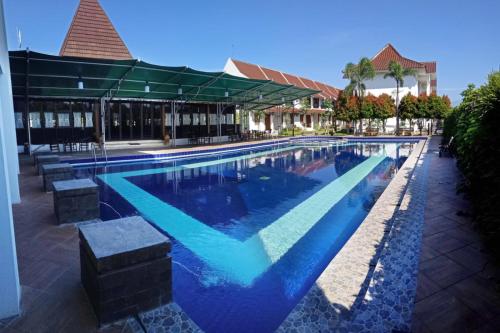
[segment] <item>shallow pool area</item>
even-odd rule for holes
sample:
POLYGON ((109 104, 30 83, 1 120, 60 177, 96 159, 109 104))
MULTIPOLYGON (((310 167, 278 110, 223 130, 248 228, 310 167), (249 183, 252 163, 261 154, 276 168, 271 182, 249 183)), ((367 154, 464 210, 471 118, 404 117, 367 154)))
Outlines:
POLYGON ((238 331, 243 332, 269 332, 276 329, 305 294, 331 260, 355 231, 413 148, 414 143, 365 141, 336 145, 320 145, 281 144, 239 152, 220 153, 204 157, 135 162, 103 166, 77 167, 76 177, 93 177, 101 187, 101 216, 103 220, 139 214, 172 239, 174 301, 206 332, 238 331))

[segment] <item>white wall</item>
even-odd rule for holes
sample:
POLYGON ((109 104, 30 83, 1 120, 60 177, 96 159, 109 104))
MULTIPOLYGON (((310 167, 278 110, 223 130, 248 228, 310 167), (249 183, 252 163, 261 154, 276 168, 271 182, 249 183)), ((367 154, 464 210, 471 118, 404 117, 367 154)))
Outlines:
POLYGON ((18 176, 18 167, 17 146, 15 132, 11 81, 5 27, 5 22, 3 6, 3 0, 0 0, 0 319, 18 314, 19 310, 20 291, 13 223, 11 201, 19 201, 18 176))
MULTIPOLYGON (((394 79, 390 78, 384 78, 384 74, 377 74, 374 79, 365 81, 366 90, 366 94, 371 94, 375 96, 378 96, 385 93, 391 96, 395 99, 396 97, 396 83, 394 79)), ((418 96, 418 83, 417 79, 411 76, 405 76, 404 79, 404 85, 400 89, 400 98, 410 92, 413 95, 418 96)))

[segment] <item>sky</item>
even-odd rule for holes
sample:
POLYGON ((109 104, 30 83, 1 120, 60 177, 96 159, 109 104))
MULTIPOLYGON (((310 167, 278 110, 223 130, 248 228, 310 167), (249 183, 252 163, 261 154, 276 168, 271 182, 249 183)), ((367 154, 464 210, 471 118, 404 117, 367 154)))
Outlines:
MULTIPOLYGON (((419 61, 437 61, 438 94, 447 94, 455 104, 460 100, 460 93, 470 82, 479 85, 485 81, 489 72, 500 69, 500 0, 417 0, 411 1, 381 0, 373 1, 301 0, 202 0, 196 1, 142 0, 99 0, 134 57, 157 64, 171 66, 186 65, 199 70, 221 71, 228 57, 280 70, 343 88, 347 83, 342 77, 341 72, 347 62, 356 62, 363 56, 371 58, 389 42, 405 57, 419 61)), ((22 30, 22 48, 52 54, 58 53, 80 0, 4 0, 6 16, 9 50, 19 49, 16 28, 22 30)))

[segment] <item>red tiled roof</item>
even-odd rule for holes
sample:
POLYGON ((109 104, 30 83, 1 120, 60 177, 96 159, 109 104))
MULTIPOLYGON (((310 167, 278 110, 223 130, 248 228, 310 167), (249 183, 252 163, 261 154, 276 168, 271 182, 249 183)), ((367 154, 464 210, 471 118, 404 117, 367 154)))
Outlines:
POLYGON ((436 73, 436 62, 434 61, 430 62, 423 62, 424 65, 426 69, 427 74, 428 73, 436 73))
POLYGON ((331 86, 316 81, 275 70, 237 60, 231 59, 231 60, 240 72, 247 77, 254 79, 271 80, 283 84, 291 84, 301 88, 308 88, 321 91, 320 93, 315 95, 316 97, 329 98, 337 98, 340 90, 331 86))
POLYGON ((391 61, 396 61, 400 63, 404 68, 415 68, 413 69, 423 68, 429 73, 434 73, 436 68, 436 62, 426 62, 426 63, 415 61, 404 57, 390 44, 388 44, 371 59, 372 63, 374 67, 377 71, 387 70, 391 61))
POLYGON ((261 67, 261 69, 265 74, 267 78, 281 84, 289 84, 285 77, 283 76, 281 72, 270 69, 264 68, 261 67))
POLYGON ((300 79, 300 78, 294 75, 283 73, 283 74, 289 83, 301 88, 307 88, 307 87, 300 79))
POLYGON ((93 58, 117 59, 132 59, 130 52, 112 24, 110 20, 97 0, 80 0, 80 3, 75 14, 60 51, 60 56, 73 56, 93 58))
POLYGON ((246 63, 244 62, 233 60, 234 63, 237 67, 240 72, 249 78, 251 78, 263 80, 268 80, 268 79, 264 73, 260 68, 260 67, 255 65, 246 63))

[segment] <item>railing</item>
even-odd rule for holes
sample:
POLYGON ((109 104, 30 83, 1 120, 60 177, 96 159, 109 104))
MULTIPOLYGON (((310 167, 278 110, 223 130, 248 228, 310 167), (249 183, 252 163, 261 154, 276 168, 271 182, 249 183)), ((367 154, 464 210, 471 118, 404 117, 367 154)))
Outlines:
POLYGON ((99 146, 95 143, 92 143, 92 149, 91 149, 94 160, 94 164, 97 165, 97 148, 98 146, 101 150, 101 157, 104 157, 106 164, 108 161, 108 156, 106 147, 104 143, 99 146))

